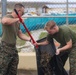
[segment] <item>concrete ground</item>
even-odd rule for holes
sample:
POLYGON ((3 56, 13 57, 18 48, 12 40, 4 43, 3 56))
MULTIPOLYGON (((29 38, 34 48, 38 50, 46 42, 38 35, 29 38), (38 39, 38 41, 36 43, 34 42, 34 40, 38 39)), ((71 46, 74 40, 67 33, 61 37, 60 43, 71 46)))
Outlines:
MULTIPOLYGON (((36 70, 18 70, 18 71, 17 75, 38 75, 36 70)), ((69 71, 67 70, 68 75, 69 75, 69 71)))
POLYGON ((35 70, 18 70, 18 74, 16 75, 37 75, 37 71, 35 70))
MULTIPOLYGON (((36 70, 18 70, 18 71, 17 75, 38 75, 36 70)), ((69 75, 69 71, 67 69, 68 75, 69 75)))

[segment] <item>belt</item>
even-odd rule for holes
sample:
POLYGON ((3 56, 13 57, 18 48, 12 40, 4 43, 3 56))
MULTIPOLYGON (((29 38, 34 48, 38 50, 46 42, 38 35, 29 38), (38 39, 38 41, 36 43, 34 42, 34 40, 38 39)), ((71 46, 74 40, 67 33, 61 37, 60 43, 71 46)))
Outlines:
POLYGON ((15 44, 10 44, 3 41, 1 41, 2 45, 5 45, 11 47, 15 47, 17 45, 15 44))

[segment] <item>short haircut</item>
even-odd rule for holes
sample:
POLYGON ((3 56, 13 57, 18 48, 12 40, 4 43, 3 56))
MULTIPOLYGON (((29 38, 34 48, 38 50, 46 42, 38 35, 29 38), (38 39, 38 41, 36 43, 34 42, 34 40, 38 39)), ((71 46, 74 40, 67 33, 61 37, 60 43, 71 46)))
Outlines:
POLYGON ((16 3, 14 7, 14 9, 18 9, 23 7, 24 9, 24 5, 23 5, 20 3, 16 3))
POLYGON ((48 21, 45 25, 44 29, 46 29, 50 27, 52 27, 57 24, 53 21, 48 21))

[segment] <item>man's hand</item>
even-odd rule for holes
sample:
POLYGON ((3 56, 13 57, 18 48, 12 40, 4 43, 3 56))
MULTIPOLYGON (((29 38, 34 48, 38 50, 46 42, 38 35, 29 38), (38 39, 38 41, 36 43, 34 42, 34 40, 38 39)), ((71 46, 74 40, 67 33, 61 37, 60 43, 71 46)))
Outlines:
POLYGON ((29 40, 35 47, 37 44, 37 42, 34 43, 31 39, 29 40))
POLYGON ((56 55, 59 55, 60 53, 60 49, 57 49, 56 51, 56 55))

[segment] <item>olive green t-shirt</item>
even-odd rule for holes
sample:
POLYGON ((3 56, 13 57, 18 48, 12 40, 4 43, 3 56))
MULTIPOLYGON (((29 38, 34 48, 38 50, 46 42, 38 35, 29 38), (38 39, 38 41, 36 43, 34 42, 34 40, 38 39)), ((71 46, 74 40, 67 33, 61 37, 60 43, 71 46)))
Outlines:
MULTIPOLYGON (((18 31, 20 28, 19 29, 19 24, 20 23, 16 22, 10 25, 6 25, 2 24, 3 33, 2 34, 2 41, 3 41, 10 44, 16 44, 16 38, 18 31)), ((6 15, 5 17, 13 18, 12 15, 6 15)))
POLYGON ((60 46, 65 46, 67 42, 69 42, 71 38, 73 47, 76 43, 76 33, 72 31, 69 27, 65 26, 60 26, 59 28, 59 32, 58 32, 53 35, 48 34, 47 39, 48 41, 52 40, 50 39, 53 38, 58 42, 62 45, 60 46))

